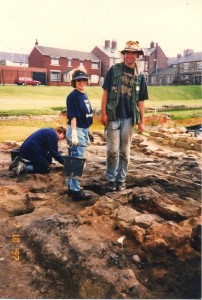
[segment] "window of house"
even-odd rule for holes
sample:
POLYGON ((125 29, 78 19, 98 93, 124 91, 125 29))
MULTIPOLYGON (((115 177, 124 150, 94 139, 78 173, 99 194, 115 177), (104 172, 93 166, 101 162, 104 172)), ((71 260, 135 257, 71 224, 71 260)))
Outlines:
POLYGON ((59 65, 59 58, 55 57, 51 57, 51 65, 59 65))
POLYGON ((140 71, 143 71, 145 66, 145 62, 143 61, 137 61, 138 67, 140 71))
POLYGON ((69 58, 68 61, 68 67, 72 66, 72 59, 69 58))
POLYGON ((59 71, 50 71, 50 80, 53 81, 61 81, 61 72, 59 71))
POLYGON ((166 83, 172 83, 174 78, 173 75, 167 75, 166 78, 166 83))
POLYGON ((184 63, 184 72, 187 72, 189 69, 189 63, 184 63))
POLYGON ((189 75, 182 75, 181 78, 182 79, 184 80, 189 79, 189 75))
POLYGON ((97 62, 92 62, 92 69, 98 69, 99 67, 99 63, 97 62))
POLYGON ((99 82, 99 76, 97 75, 91 75, 90 79, 91 83, 93 83, 98 84, 99 82))
POLYGON ((197 71, 201 71, 202 69, 202 62, 197 62, 197 71))
POLYGON ((83 67, 84 66, 84 62, 82 61, 80 61, 80 67, 83 67))
POLYGON ((156 84, 156 77, 152 76, 151 78, 151 82, 152 84, 156 84))
POLYGON ((65 82, 69 82, 70 84, 72 77, 72 72, 67 72, 69 73, 63 73, 63 81, 65 82))

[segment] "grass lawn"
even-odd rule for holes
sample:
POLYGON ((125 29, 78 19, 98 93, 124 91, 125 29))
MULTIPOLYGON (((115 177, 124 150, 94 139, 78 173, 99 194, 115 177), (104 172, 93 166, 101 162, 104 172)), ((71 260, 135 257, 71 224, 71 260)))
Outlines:
MULTIPOLYGON (((17 86, 11 85, 9 86, 0 86, 0 116, 8 116, 51 115, 58 115, 60 111, 66 108, 66 96, 74 89, 71 87, 30 86, 17 86)), ((156 108, 158 114, 158 109, 164 105, 174 105, 201 106, 201 86, 160 86, 158 87, 148 87, 149 95, 149 100, 144 102, 146 107, 156 108)), ((42 120, 29 119, 25 120, 0 120, 0 142, 7 140, 21 141, 37 129, 43 127, 54 127, 60 125, 66 126, 66 118, 59 117, 50 122, 42 120)), ((170 112, 173 120, 180 120, 181 122, 185 119, 197 118, 197 123, 201 116, 201 109, 190 109, 188 110, 175 110, 170 112)), ((87 87, 86 92, 92 105, 93 109, 100 110, 101 105, 102 89, 101 87, 87 87)), ((94 123, 91 129, 94 130, 104 129, 99 119, 95 117, 94 119, 94 123)))
MULTIPOLYGON (((66 107, 66 96, 73 90, 72 87, 68 87, 32 86, 12 86, 0 86, 0 115, 27 115, 56 114, 66 107)), ((199 86, 160 86, 158 87, 148 87, 149 95, 149 101, 144 102, 146 107, 154 107, 158 108, 164 105, 181 105, 183 104, 192 106, 201 104, 201 87, 199 86)), ((86 92, 94 109, 100 109, 101 103, 102 91, 102 87, 87 87, 86 92)))

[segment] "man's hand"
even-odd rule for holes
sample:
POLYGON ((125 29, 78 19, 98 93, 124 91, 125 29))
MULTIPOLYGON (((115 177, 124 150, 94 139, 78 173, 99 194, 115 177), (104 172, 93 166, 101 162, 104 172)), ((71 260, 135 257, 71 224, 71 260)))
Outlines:
POLYGON ((76 146, 76 144, 77 146, 79 142, 77 134, 77 132, 74 128, 74 130, 72 130, 72 145, 76 146))
POLYGON ((140 122, 138 125, 138 134, 142 134, 142 133, 144 130, 144 122, 140 122))
POLYGON ((94 142, 94 137, 90 130, 88 130, 88 135, 90 142, 94 143, 92 142, 94 142))
POLYGON ((102 113, 101 116, 101 121, 104 126, 107 126, 108 121, 108 117, 106 113, 102 113))

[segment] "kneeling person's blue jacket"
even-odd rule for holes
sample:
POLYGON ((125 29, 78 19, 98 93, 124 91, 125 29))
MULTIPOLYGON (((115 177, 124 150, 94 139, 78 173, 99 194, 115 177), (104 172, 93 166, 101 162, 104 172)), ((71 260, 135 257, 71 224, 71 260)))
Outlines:
POLYGON ((32 161, 32 157, 34 159, 39 154, 45 157, 47 157, 47 155, 51 156, 55 159, 62 164, 64 164, 64 162, 63 158, 59 152, 58 151, 58 143, 59 139, 57 134, 55 130, 52 128, 42 128, 31 135, 24 141, 20 148, 20 156, 26 159, 26 158, 32 161))

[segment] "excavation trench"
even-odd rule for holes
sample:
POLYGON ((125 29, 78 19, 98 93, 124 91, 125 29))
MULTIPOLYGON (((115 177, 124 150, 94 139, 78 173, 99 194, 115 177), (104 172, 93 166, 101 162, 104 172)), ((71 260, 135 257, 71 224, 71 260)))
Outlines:
MULTIPOLYGON (((200 298, 201 266, 200 254, 201 250, 201 216, 200 189, 201 171, 200 158, 196 155, 164 147, 160 154, 155 150, 149 153, 137 145, 132 146, 131 161, 126 182, 127 190, 107 194, 105 174, 105 144, 100 135, 96 135, 94 144, 89 146, 86 154, 87 164, 81 180, 82 186, 93 194, 89 202, 73 202, 67 194, 65 180, 61 166, 53 165, 49 175, 31 174, 15 179, 8 171, 11 151, 17 144, 1 145, 0 196, 0 223, 2 231, 1 239, 0 274, 0 291, 3 298, 13 298, 106 299, 116 298, 120 299, 165 298, 185 299, 200 298)), ((61 150, 66 149, 66 145, 61 144, 61 150)), ((148 143, 150 150, 155 146, 148 143)))

